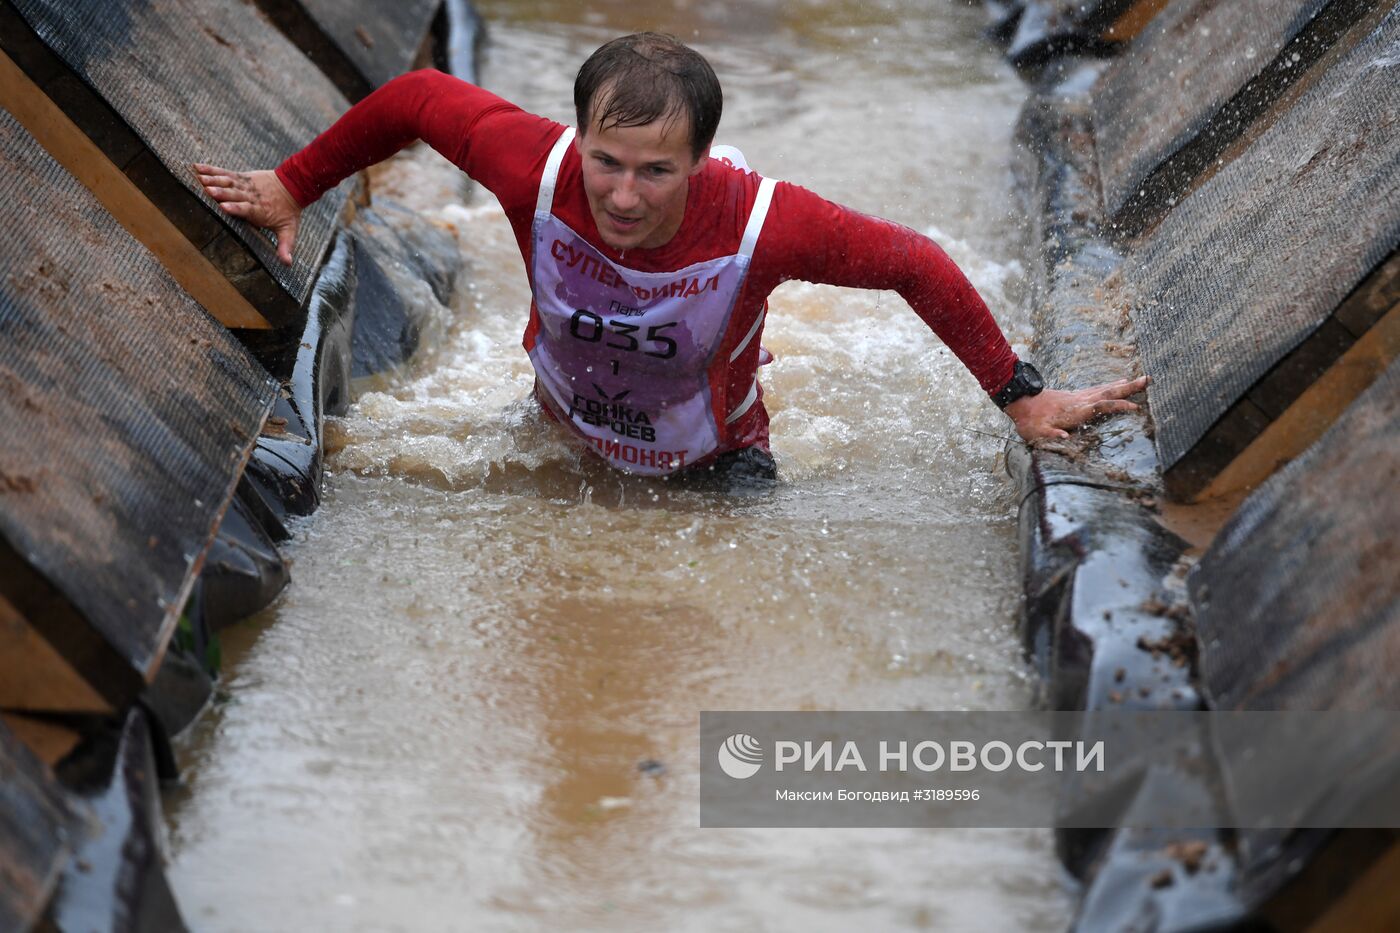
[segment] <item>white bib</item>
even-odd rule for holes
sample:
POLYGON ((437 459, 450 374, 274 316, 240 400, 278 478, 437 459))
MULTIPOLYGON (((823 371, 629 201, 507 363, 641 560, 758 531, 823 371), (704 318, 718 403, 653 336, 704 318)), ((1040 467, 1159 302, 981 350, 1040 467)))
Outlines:
MULTIPOLYGON (((733 423, 751 408, 758 395, 756 378, 745 400, 731 412, 715 413, 708 371, 724 337, 770 203, 775 181, 763 179, 738 252, 668 272, 641 272, 614 263, 551 212, 559 167, 575 133, 571 127, 556 142, 542 175, 532 229, 533 243, 530 277, 540 326, 530 355, 546 405, 614 465, 631 472, 655 475, 671 473, 718 449, 721 423, 733 423)), ((731 362, 751 342, 762 322, 762 314, 730 358, 731 362)))

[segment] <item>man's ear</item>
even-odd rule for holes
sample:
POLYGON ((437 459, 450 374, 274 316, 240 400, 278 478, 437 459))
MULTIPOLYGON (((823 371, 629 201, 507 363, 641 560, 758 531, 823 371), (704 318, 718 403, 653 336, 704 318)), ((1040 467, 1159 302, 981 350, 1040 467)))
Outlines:
POLYGON ((689 172, 687 176, 694 176, 703 170, 710 158, 710 147, 706 146, 695 164, 689 172))

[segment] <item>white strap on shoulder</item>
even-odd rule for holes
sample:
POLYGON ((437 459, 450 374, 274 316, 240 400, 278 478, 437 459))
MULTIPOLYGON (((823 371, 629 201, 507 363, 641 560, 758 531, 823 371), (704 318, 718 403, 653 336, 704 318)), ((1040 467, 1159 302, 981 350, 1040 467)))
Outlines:
POLYGON ((568 147, 575 135, 575 129, 567 126, 552 148, 541 178, 537 200, 536 212, 550 212, 559 170, 568 147))
POLYGON ((739 251, 739 255, 749 259, 752 255, 769 208, 776 183, 773 178, 763 178, 745 230, 739 251))

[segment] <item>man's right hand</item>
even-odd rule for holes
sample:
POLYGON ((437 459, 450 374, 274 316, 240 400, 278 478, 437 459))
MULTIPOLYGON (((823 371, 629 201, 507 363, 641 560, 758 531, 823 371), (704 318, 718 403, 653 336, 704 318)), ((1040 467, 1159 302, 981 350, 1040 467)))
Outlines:
POLYGON ((218 203, 224 212, 272 232, 277 238, 277 257, 286 265, 291 265, 293 249, 302 210, 272 170, 265 170, 240 173, 210 165, 195 163, 193 167, 206 194, 218 203))

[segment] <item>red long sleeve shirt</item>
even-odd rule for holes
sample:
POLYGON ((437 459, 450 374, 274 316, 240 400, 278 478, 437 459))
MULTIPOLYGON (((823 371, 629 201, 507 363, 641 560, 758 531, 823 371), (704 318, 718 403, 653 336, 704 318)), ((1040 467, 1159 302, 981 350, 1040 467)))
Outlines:
MULTIPOLYGON (((936 243, 910 229, 839 206, 791 183, 778 184, 721 352, 722 359, 749 333, 772 289, 788 280, 897 291, 972 373, 986 392, 995 393, 1011 380, 1016 357, 976 289, 936 243)), ((564 128, 558 123, 526 112, 491 93, 443 73, 425 69, 392 80, 357 104, 329 129, 277 168, 277 175, 299 204, 306 206, 353 173, 384 159, 420 138, 497 196, 512 226, 528 270, 531 259, 531 227, 540 178, 551 147, 564 128)), ((610 259, 645 273, 669 271, 736 252, 761 179, 713 160, 690 180, 683 224, 669 242, 655 249, 629 248, 624 260, 599 237, 583 188, 581 157, 570 147, 560 169, 553 212, 610 259)), ((753 339, 720 379, 721 410, 730 410, 750 390, 758 364, 760 340, 753 339)), ((724 428, 723 447, 768 446, 768 417, 760 401, 738 422, 724 428)))

